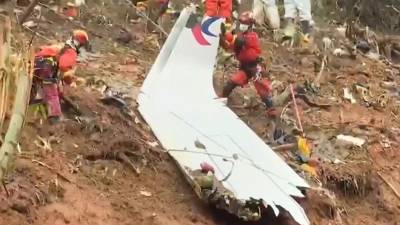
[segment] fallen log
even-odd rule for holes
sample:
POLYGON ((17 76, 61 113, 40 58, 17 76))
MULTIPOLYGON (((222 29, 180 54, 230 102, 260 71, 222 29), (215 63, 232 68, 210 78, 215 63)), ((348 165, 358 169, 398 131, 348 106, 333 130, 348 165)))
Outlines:
POLYGON ((399 200, 400 200, 400 194, 398 190, 397 189, 396 190, 394 186, 381 175, 381 173, 377 172, 378 176, 382 179, 384 183, 388 185, 388 186, 399 200))

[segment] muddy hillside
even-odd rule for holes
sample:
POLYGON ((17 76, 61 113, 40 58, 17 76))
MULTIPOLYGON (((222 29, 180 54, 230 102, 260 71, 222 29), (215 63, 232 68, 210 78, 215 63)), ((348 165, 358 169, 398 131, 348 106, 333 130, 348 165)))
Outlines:
MULTIPOLYGON (((184 175, 157 139, 138 111, 137 95, 182 8, 194 1, 172 0, 171 12, 161 18, 158 24, 152 24, 157 14, 150 0, 147 6, 133 5, 137 1, 121 0, 93 0, 74 7, 66 1, 6 0, 0 2, 0 13, 10 18, 10 49, 1 48, 0 52, 10 52, 9 61, 0 60, 2 69, 9 65, 0 75, 0 101, 4 102, 5 90, 15 94, 18 85, 2 88, 6 81, 4 74, 10 74, 21 66, 13 59, 27 57, 17 62, 30 69, 28 50, 38 50, 43 45, 64 43, 75 29, 86 30, 90 38, 91 50, 80 54, 76 71, 69 85, 63 85, 62 116, 59 123, 53 124, 48 120, 45 107, 39 102, 33 102, 28 106, 20 136, 12 144, 12 152, 0 155, 0 167, 5 173, 0 186, 0 225, 133 225, 247 225, 251 224, 292 225, 296 224, 285 211, 276 218, 269 207, 263 220, 255 222, 246 222, 199 199, 184 175)), ((243 121, 293 169, 310 184, 306 198, 299 200, 312 225, 400 225, 400 64, 400 37, 395 34, 400 31, 400 2, 395 0, 359 0, 333 1, 313 1, 313 13, 315 17, 313 44, 306 47, 295 41, 292 45, 276 40, 269 29, 260 29, 259 34, 267 72, 262 75, 270 79, 277 115, 274 120, 269 117, 253 85, 235 89, 226 104, 243 121), (303 163, 298 160, 299 140, 306 140, 306 149, 311 149, 313 163, 303 163), (290 86, 297 94, 292 96, 290 86)), ((220 50, 214 72, 214 85, 216 93, 220 93, 223 86, 238 67, 236 60, 220 50)), ((8 105, 0 104, 0 144, 7 144, 5 137, 13 117, 12 104, 15 95, 11 93, 8 105)), ((1 33, 9 29, 2 27, 1 33)), ((0 41, 7 40, 7 34, 0 41)))

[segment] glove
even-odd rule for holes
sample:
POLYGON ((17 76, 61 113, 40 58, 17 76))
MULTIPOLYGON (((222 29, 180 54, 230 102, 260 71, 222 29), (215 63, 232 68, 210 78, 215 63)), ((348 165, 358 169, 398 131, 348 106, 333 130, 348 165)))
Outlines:
POLYGON ((226 23, 221 23, 220 30, 221 28, 221 34, 224 35, 225 35, 227 30, 225 24, 226 23))
POLYGON ((266 113, 267 117, 274 118, 278 117, 277 116, 277 112, 275 108, 270 108, 266 110, 266 113))
POLYGON ((259 56, 258 56, 256 60, 257 62, 258 63, 260 64, 266 61, 265 60, 263 57, 259 56))

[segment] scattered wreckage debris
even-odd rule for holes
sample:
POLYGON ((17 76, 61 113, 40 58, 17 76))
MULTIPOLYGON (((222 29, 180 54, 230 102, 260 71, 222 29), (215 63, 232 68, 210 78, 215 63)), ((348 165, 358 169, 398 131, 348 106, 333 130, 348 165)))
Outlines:
POLYGON ((332 190, 338 191, 346 197, 350 197, 355 196, 362 197, 368 195, 372 190, 372 169, 370 163, 362 162, 347 162, 344 164, 336 164, 323 166, 321 169, 321 179, 323 184, 327 187, 332 190))
POLYGON ((136 162, 142 162, 138 164, 146 165, 148 161, 142 152, 144 151, 142 147, 133 142, 123 142, 115 143, 110 148, 110 150, 100 151, 93 153, 85 154, 84 158, 91 161, 102 160, 100 159, 116 160, 121 162, 125 164, 133 170, 137 175, 141 175, 141 171, 139 167, 136 162), (130 148, 128 149, 125 148, 130 148))
POLYGON ((210 165, 208 170, 204 168, 197 170, 191 171, 190 175, 193 179, 194 190, 199 197, 201 199, 208 203, 216 206, 216 208, 225 210, 232 214, 237 215, 241 219, 245 221, 256 221, 261 219, 262 214, 261 212, 267 208, 261 200, 253 199, 245 202, 238 200, 233 192, 225 188, 222 182, 215 177, 212 172, 214 170, 210 165), (260 207, 264 205, 263 209, 260 207))
MULTIPOLYGON (((181 14, 159 54, 157 59, 145 80, 138 98, 139 111, 147 122, 162 145, 175 160, 187 179, 193 186, 200 198, 245 220, 249 221, 260 220, 263 209, 271 207, 276 216, 282 211, 288 211, 294 220, 303 225, 310 224, 307 216, 300 204, 292 197, 305 198, 300 189, 307 189, 308 184, 297 174, 277 155, 247 126, 228 108, 215 99, 215 92, 212 87, 197 84, 211 84, 215 61, 212 55, 217 55, 218 37, 209 38, 209 48, 204 48, 189 37, 190 32, 184 25, 193 14, 187 7, 181 14), (197 81, 185 82, 185 75, 189 70, 197 81), (187 58, 187 49, 191 49, 190 60, 185 64, 178 63, 187 58), (202 104, 193 104, 192 97, 199 100, 202 104), (169 81, 160 85, 160 79, 169 81), (259 184, 248 185, 256 180, 259 184), (193 73, 204 74, 198 77, 193 73), (214 126, 217 122, 221 126, 214 126), (211 57, 202 57, 208 54, 211 57), (216 133, 220 135, 210 135, 216 133)), ((218 34, 220 26, 210 26, 210 32, 218 34)), ((217 19, 216 24, 222 22, 217 19)))

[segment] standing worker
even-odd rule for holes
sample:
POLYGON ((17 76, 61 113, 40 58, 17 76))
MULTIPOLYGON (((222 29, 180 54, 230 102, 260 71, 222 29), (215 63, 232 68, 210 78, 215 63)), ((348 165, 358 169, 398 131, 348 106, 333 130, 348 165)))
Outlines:
POLYGON ((295 25, 295 18, 299 15, 301 30, 303 34, 303 39, 308 40, 312 31, 312 24, 311 5, 310 0, 284 0, 285 16, 284 14, 286 24, 284 30, 284 36, 288 38, 292 38, 296 32, 295 25))
POLYGON ((239 71, 232 75, 229 80, 225 85, 221 96, 219 97, 227 98, 236 87, 240 86, 242 87, 252 81, 255 88, 262 101, 266 106, 268 116, 274 117, 276 113, 273 106, 271 86, 268 80, 260 77, 261 69, 260 63, 262 62, 261 53, 261 48, 259 39, 257 33, 252 30, 252 28, 255 22, 252 12, 243 12, 239 18, 239 28, 240 32, 236 35, 234 35, 230 32, 226 32, 224 26, 221 27, 221 45, 224 49, 233 51, 237 60, 239 61, 240 65, 239 71))
POLYGON ((227 22, 231 22, 232 10, 232 0, 203 0, 204 4, 204 10, 206 15, 210 17, 221 17, 225 18, 227 22))
POLYGON ((43 95, 43 100, 47 107, 48 116, 50 123, 58 123, 62 114, 61 110, 60 99, 62 92, 62 83, 71 84, 73 79, 73 73, 77 63, 77 58, 82 47, 88 49, 89 43, 88 34, 82 30, 74 30, 72 33, 71 38, 66 41, 63 47, 53 45, 41 47, 39 52, 35 53, 34 70, 34 87, 32 91, 31 96, 35 97, 39 88, 41 88, 43 95))
POLYGON ((253 11, 256 24, 261 26, 266 22, 267 22, 270 28, 274 31, 275 31, 279 30, 280 26, 280 18, 277 6, 276 5, 276 1, 274 0, 254 0, 253 5, 253 11))

